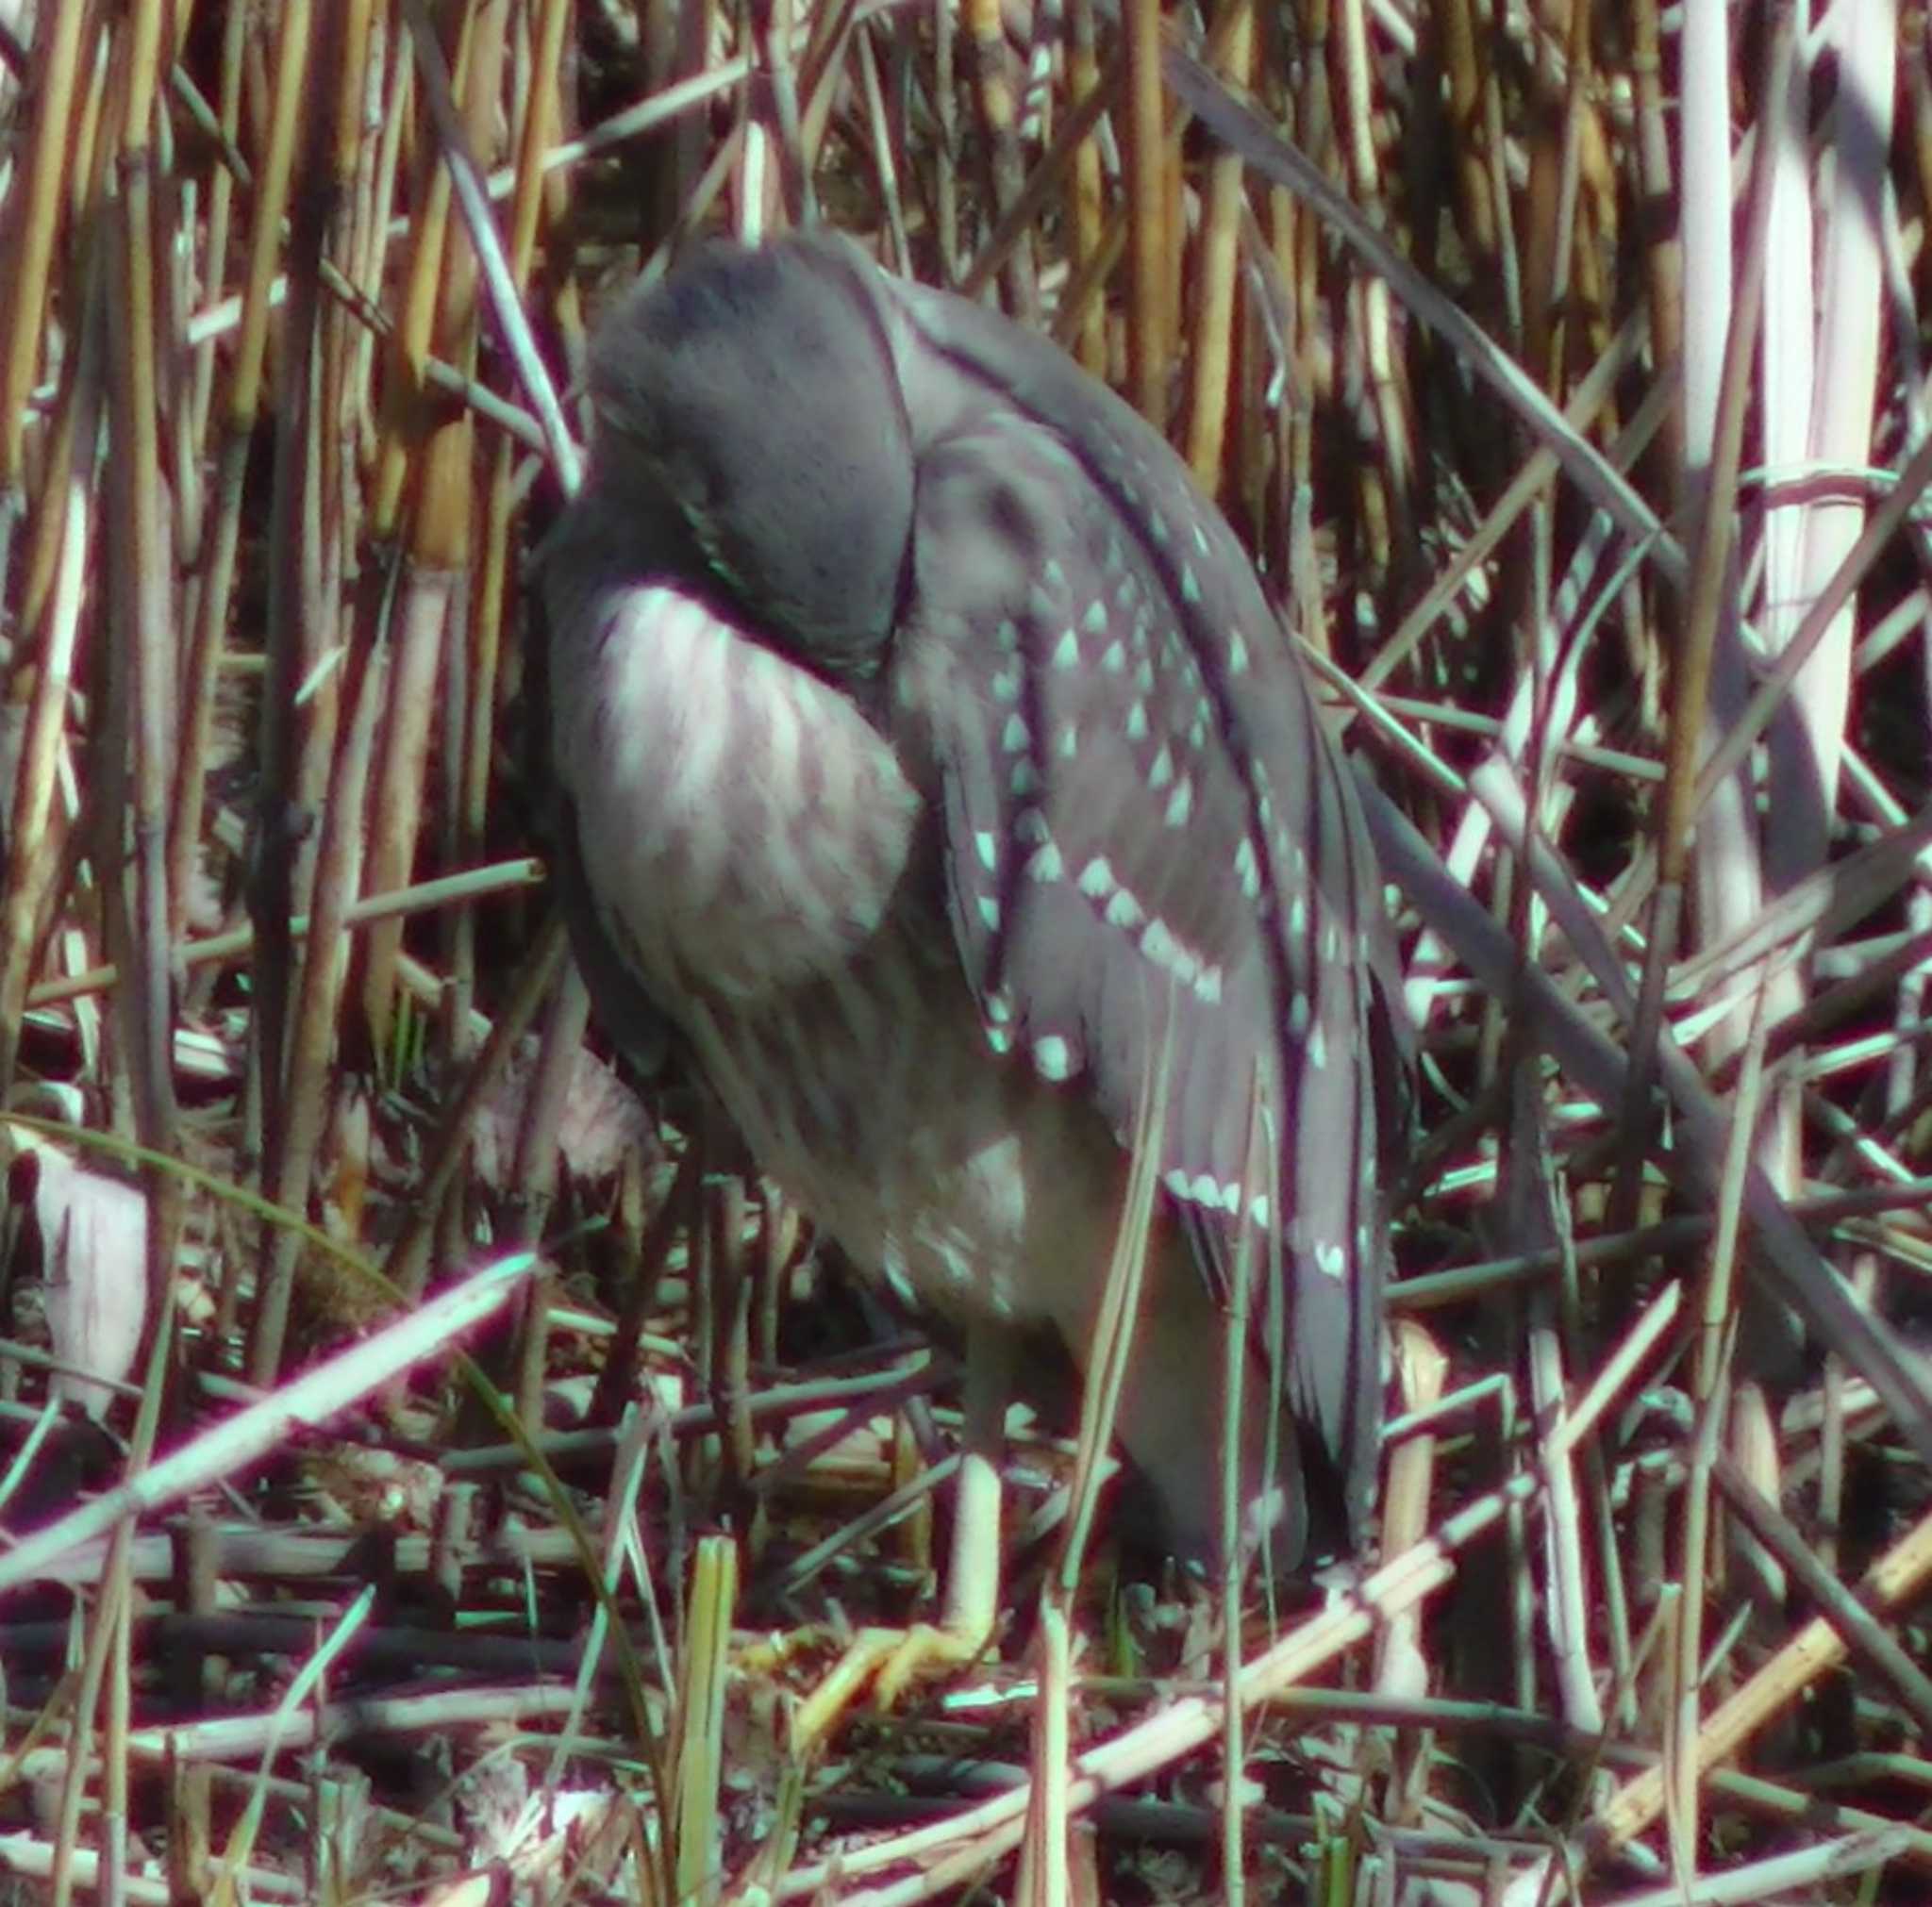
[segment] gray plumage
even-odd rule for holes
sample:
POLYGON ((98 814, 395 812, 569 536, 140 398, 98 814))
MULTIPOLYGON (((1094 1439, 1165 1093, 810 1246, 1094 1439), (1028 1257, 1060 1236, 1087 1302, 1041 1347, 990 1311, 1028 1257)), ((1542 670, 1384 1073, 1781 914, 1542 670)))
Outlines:
MULTIPOLYGON (((1347 775, 1239 542, 1157 432, 1050 345, 967 301, 889 277, 842 240, 704 248, 664 283, 631 293, 599 329, 590 373, 598 420, 590 481, 544 552, 556 763, 567 811, 561 873, 587 976, 618 1036, 640 1040, 647 1008, 663 1016, 764 1167, 857 1260, 964 1316, 1051 1321, 1079 1352, 1105 1282, 1141 1100, 1165 1062, 1161 1218, 1121 1434, 1162 1496, 1178 1542, 1206 1548, 1215 1533, 1223 1298, 1239 1261, 1253 1268, 1258 1361, 1274 1289, 1287 1300, 1280 1389, 1306 1436, 1285 1438, 1268 1512, 1278 1554, 1303 1548, 1309 1491, 1341 1496, 1357 1520, 1372 1495, 1379 1421, 1384 1231, 1374 1181, 1391 1041, 1378 882, 1347 775)), ((1258 1489, 1271 1379, 1257 1360, 1242 1458, 1258 1489)))

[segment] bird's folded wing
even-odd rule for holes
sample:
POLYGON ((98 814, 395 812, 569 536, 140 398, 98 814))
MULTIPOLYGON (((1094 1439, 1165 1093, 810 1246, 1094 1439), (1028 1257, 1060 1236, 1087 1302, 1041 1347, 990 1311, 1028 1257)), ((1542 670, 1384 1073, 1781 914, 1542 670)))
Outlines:
MULTIPOLYGON (((1285 1325, 1289 1401, 1324 1443, 1356 1509, 1372 1484, 1379 1420, 1382 1243, 1375 1207, 1370 996, 1360 910, 1380 901, 1341 763, 1320 730, 1304 683, 1233 536, 1143 425, 1129 430, 1051 368, 1010 388, 1068 405, 1029 414, 990 384, 940 427, 910 401, 920 462, 913 606, 901 635, 897 694, 938 761, 955 928, 992 1039, 1050 1081, 1088 1089, 1125 1143, 1157 1066, 1168 1068, 1159 1177, 1224 1288, 1246 1243, 1258 1329, 1285 1325), (1288 1317, 1271 1318, 1270 1290, 1288 1296, 1288 1317)), ((1001 377, 1011 377, 1013 345, 1002 340, 1001 377)))

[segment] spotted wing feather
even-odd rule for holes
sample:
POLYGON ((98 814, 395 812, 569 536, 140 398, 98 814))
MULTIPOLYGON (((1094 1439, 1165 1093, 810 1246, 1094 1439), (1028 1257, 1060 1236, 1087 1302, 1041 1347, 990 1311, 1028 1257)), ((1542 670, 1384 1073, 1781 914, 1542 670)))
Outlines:
POLYGON ((1291 1269, 1288 1390, 1297 1415, 1319 1431, 1357 1510, 1372 1486, 1379 1419, 1379 1320, 1384 1255, 1374 1193, 1374 1042, 1385 1037, 1367 951, 1379 918, 1379 893, 1349 781, 1240 545, 1163 441, 1132 412, 1031 336, 960 300, 894 283, 907 321, 899 349, 941 352, 957 373, 937 403, 906 379, 919 472, 912 606, 901 693, 939 760, 956 931, 994 1045, 1093 1098, 1125 1142, 1156 1066, 1169 1064, 1160 1182, 1198 1240, 1210 1276, 1226 1281, 1251 1222, 1252 1264, 1265 1270, 1278 1237, 1291 1269), (1265 1146, 1250 1143, 1257 1090, 1265 1146))

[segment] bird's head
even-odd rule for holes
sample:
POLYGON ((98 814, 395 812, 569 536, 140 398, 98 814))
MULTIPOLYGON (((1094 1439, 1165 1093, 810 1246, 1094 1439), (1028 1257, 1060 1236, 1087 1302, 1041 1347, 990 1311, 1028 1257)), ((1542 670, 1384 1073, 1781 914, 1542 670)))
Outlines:
POLYGON ((841 244, 804 239, 752 249, 723 241, 707 244, 665 278, 633 291, 598 329, 590 376, 597 417, 592 500, 623 519, 608 526, 620 537, 635 532, 653 561, 680 561, 724 592, 769 640, 829 675, 867 675, 878 666, 896 620, 908 568, 913 505, 913 463, 906 409, 882 326, 886 320, 841 244))

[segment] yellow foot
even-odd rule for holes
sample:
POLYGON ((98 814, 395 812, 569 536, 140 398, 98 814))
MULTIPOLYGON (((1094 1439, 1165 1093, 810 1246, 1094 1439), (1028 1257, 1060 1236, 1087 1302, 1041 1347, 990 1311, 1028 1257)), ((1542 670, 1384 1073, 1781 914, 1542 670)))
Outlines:
POLYGON ((907 1628, 878 1627, 860 1630, 841 1659, 793 1715, 791 1730, 791 1748, 798 1758, 804 1761, 824 1741, 870 1681, 879 1706, 890 1708, 916 1677, 956 1671, 978 1660, 987 1646, 991 1624, 974 1626, 973 1633, 953 1625, 917 1624, 907 1628))

